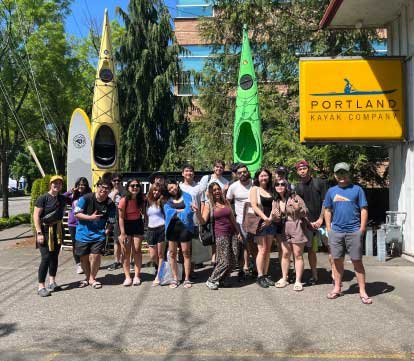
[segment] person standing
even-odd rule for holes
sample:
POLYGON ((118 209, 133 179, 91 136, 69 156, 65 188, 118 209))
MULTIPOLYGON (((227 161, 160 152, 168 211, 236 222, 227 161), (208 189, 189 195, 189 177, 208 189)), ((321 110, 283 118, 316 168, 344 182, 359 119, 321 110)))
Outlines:
POLYGON ((71 191, 64 193, 65 198, 66 196, 67 203, 71 205, 71 208, 68 215, 68 227, 72 242, 72 247, 73 257, 75 261, 77 274, 84 274, 80 262, 80 257, 75 254, 75 245, 76 241, 75 236, 76 232, 77 220, 74 213, 75 209, 80 197, 91 192, 88 181, 85 177, 81 177, 76 180, 74 187, 71 191))
POLYGON ((170 263, 173 276, 173 280, 170 284, 170 288, 177 288, 179 284, 177 268, 177 247, 180 242, 184 260, 184 265, 185 279, 183 284, 184 288, 192 288, 192 282, 190 281, 191 263, 191 241, 193 237, 194 227, 194 223, 193 219, 194 213, 192 205, 192 198, 190 194, 181 191, 176 180, 170 179, 166 182, 169 199, 164 203, 165 223, 166 237, 169 242, 168 246, 170 257, 170 263))
POLYGON ((368 218, 368 204, 364 192, 361 187, 352 183, 350 173, 350 165, 344 162, 334 165, 334 175, 337 182, 337 185, 328 189, 324 202, 325 212, 325 220, 328 233, 329 244, 335 267, 334 277, 335 281, 334 288, 327 295, 327 299, 335 299, 342 295, 341 290, 341 286, 344 267, 344 257, 346 252, 348 252, 352 261, 358 282, 360 299, 363 304, 372 304, 372 300, 366 292, 365 281, 365 269, 362 260, 362 239, 365 232, 368 218))
POLYGON ((141 285, 141 280, 140 275, 142 263, 142 254, 141 250, 144 233, 144 226, 143 217, 145 205, 145 197, 143 193, 142 186, 138 179, 134 178, 127 182, 126 190, 126 194, 120 201, 118 206, 120 235, 119 240, 120 246, 122 250, 123 266, 125 277, 123 285, 127 287, 132 285, 137 286, 141 285), (134 267, 135 277, 131 280, 130 269, 131 252, 134 260, 134 267))
MULTIPOLYGON (((323 204, 328 186, 326 181, 311 175, 309 164, 306 160, 300 160, 295 165, 296 171, 300 181, 295 187, 295 191, 304 201, 309 213, 308 215, 312 232, 312 236, 308 243, 306 244, 307 248, 309 264, 312 272, 312 277, 306 282, 310 285, 318 284, 317 260, 318 240, 320 236, 320 228, 322 227, 324 220, 324 209, 323 204)), ((335 267, 329 254, 329 260, 331 267, 335 267)))
POLYGON ((155 263, 156 267, 156 275, 152 285, 156 286, 160 285, 160 281, 158 271, 164 258, 165 244, 165 217, 163 207, 163 187, 157 184, 152 184, 148 192, 145 210, 145 220, 148 227, 147 228, 146 239, 148 243, 151 261, 155 263))
MULTIPOLYGON (((217 264, 208 280, 207 279, 206 286, 212 290, 217 290, 219 286, 231 272, 234 266, 234 257, 232 243, 233 234, 237 232, 236 220, 235 220, 231 206, 224 196, 221 188, 219 184, 214 182, 209 185, 208 192, 208 202, 205 203, 201 214, 198 209, 196 213, 200 223, 204 224, 213 218, 214 232, 217 250, 217 264)), ((237 234, 239 240, 241 237, 240 233, 237 234)))
MULTIPOLYGON (((116 212, 116 221, 114 225, 113 231, 114 253, 114 263, 108 266, 108 271, 113 271, 122 267, 121 256, 121 248, 119 242, 119 237, 120 233, 118 212, 116 212)), ((115 204, 116 209, 118 209, 118 206, 121 199, 125 194, 125 190, 122 184, 122 175, 117 173, 112 174, 112 183, 113 187, 111 193, 110 191, 109 196, 115 204)))
POLYGON ((36 246, 39 250, 41 255, 41 261, 38 271, 38 295, 42 297, 50 296, 52 292, 58 290, 58 286, 56 283, 56 277, 58 266, 58 259, 59 253, 63 239, 63 227, 62 220, 66 204, 66 198, 60 194, 63 184, 63 177, 56 175, 51 177, 49 184, 49 191, 39 197, 36 201, 33 214, 33 219, 36 232, 36 246), (47 273, 49 273, 49 283, 47 289, 45 283, 47 273))
MULTIPOLYGON (((206 195, 209 184, 215 182, 219 184, 225 195, 229 185, 229 181, 223 177, 223 173, 225 168, 225 162, 222 160, 214 160, 213 173, 202 177, 199 183, 201 188, 203 192, 201 200, 202 202, 206 202, 208 196, 206 195)), ((214 267, 216 263, 216 249, 215 245, 212 245, 212 255, 211 263, 214 267)))
POLYGON ((257 248, 253 241, 252 237, 249 237, 247 232, 242 228, 244 212, 244 206, 249 200, 249 193, 252 186, 252 181, 247 166, 240 163, 235 169, 238 180, 230 185, 226 195, 227 200, 234 203, 238 233, 240 233, 242 237, 242 247, 243 257, 241 261, 236 255, 236 260, 240 260, 242 269, 239 273, 239 278, 244 277, 245 273, 249 272, 250 254, 255 259, 257 255, 257 248))
POLYGON ((90 285, 95 289, 100 289, 102 285, 96 278, 101 262, 101 255, 105 245, 106 236, 110 231, 115 221, 115 215, 116 209, 114 203, 108 196, 112 187, 112 183, 110 177, 102 177, 97 183, 95 193, 90 193, 81 197, 75 209, 75 216, 78 220, 76 232, 76 255, 80 256, 82 268, 85 274, 85 280, 81 281, 79 287, 82 288, 90 285))
POLYGON ((303 253, 305 245, 311 236, 311 232, 308 227, 309 221, 307 217, 308 211, 301 197, 294 193, 288 191, 288 184, 286 180, 280 180, 275 182, 276 203, 275 218, 282 230, 281 235, 281 256, 282 278, 274 285, 278 288, 284 288, 289 284, 288 275, 291 255, 293 254, 296 272, 295 283, 293 289, 295 291, 303 291, 302 278, 304 268, 303 253))
POLYGON ((273 222, 272 210, 273 206, 272 174, 267 168, 262 168, 255 172, 253 186, 250 190, 249 195, 249 200, 256 215, 260 217, 257 233, 255 234, 254 239, 257 244, 258 250, 256 261, 257 270, 258 274, 257 283, 260 287, 265 288, 275 285, 273 281, 268 274, 270 262, 270 256, 271 248, 276 231, 276 228, 273 222))

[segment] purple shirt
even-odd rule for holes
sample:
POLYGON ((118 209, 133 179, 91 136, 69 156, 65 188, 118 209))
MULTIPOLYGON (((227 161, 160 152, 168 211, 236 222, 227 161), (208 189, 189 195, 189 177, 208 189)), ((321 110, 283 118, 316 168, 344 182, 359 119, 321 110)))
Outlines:
POLYGON ((233 228, 230 217, 232 211, 230 207, 225 207, 223 208, 215 208, 214 211, 214 228, 215 236, 228 236, 234 233, 233 228))

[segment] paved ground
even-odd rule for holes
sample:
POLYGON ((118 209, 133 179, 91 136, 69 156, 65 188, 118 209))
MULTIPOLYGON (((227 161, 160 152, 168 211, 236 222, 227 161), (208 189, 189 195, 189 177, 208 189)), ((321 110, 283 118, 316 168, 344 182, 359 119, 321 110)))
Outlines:
MULTIPOLYGON (((26 197, 15 197, 9 198, 9 215, 11 216, 23 213, 29 213, 30 201, 30 197, 28 196, 24 196, 26 197)), ((0 211, 2 208, 3 204, 3 200, 1 197, 0 202, 0 211)))
MULTIPOLYGON (((328 274, 325 270, 327 260, 325 254, 320 254, 322 284, 307 288, 301 293, 295 293, 290 285, 287 289, 261 289, 251 281, 240 286, 234 278, 230 283, 231 287, 212 292, 203 285, 211 270, 207 267, 197 272, 199 283, 189 290, 180 287, 174 291, 166 287, 151 287, 154 268, 144 268, 142 287, 122 288, 123 277, 120 271, 112 272, 102 269, 98 276, 105 286, 100 290, 76 288, 81 277, 75 274, 70 251, 62 251, 58 277, 63 290, 46 299, 36 296, 36 271, 40 258, 31 241, 0 241, 0 360, 178 360, 306 360, 351 359, 366 360, 375 358, 386 360, 414 358, 414 265, 399 258, 380 264, 374 258, 366 259, 368 275, 368 291, 373 296, 374 304, 366 307, 359 301, 354 275, 348 262, 344 282, 345 296, 335 300, 325 299, 331 287, 328 274)), ((274 277, 278 276, 276 254, 271 256, 274 277)), ((106 258, 102 265, 108 265, 112 259, 106 258)))

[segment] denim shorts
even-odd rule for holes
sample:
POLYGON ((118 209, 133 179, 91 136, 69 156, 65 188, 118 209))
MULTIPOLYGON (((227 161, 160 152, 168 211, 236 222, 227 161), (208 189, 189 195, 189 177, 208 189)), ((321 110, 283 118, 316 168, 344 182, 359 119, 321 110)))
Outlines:
POLYGON ((260 229, 261 230, 257 232, 255 236, 258 237, 266 236, 271 235, 276 235, 277 231, 276 225, 273 223, 268 226, 266 226, 260 229))

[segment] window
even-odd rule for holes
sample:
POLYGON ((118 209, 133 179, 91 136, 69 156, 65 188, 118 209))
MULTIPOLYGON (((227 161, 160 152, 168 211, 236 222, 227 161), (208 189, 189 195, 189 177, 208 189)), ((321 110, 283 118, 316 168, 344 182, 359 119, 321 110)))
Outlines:
POLYGON ((213 6, 209 1, 205 0, 177 0, 176 11, 176 18, 188 18, 209 17, 213 17, 213 6))

